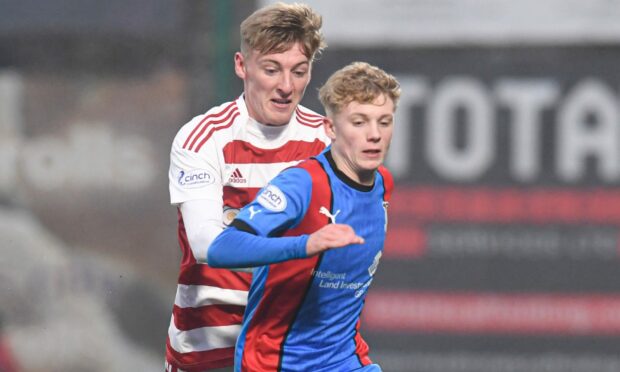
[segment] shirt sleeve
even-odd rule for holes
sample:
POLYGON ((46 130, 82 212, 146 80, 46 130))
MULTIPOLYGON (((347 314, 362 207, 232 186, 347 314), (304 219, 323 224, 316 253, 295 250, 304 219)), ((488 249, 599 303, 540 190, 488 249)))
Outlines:
POLYGON ((306 257, 306 246, 308 235, 304 235, 297 237, 280 237, 285 231, 298 225, 303 218, 309 206, 312 189, 312 181, 308 172, 300 168, 290 168, 280 174, 258 193, 256 199, 242 209, 233 222, 231 227, 219 235, 211 245, 208 252, 208 262, 211 267, 254 267, 292 259, 306 257))
POLYGON ((255 235, 249 232, 240 230, 236 226, 232 226, 225 230, 218 236, 210 247, 207 253, 209 266, 217 268, 239 268, 256 267, 298 258, 306 258, 306 244, 308 239, 308 235, 297 236, 293 237, 264 237, 255 235))
POLYGON ((190 200, 180 204, 180 209, 183 219, 188 241, 194 257, 199 262, 204 263, 207 259, 207 253, 210 245, 213 241, 223 230, 222 213, 221 204, 217 202, 209 200, 190 200))
POLYGON ((256 235, 270 237, 281 235, 284 231, 294 227, 301 222, 309 206, 312 189, 312 180, 310 175, 305 169, 293 167, 285 170, 277 176, 259 192, 254 200, 242 209, 236 217, 237 220, 246 224, 252 228, 256 235))
POLYGON ((217 144, 212 137, 198 152, 186 148, 185 143, 192 130, 199 122, 199 116, 182 127, 177 134, 173 142, 170 155, 169 180, 170 203, 176 205, 189 200, 208 199, 222 204, 223 190, 223 172, 218 153, 217 144))

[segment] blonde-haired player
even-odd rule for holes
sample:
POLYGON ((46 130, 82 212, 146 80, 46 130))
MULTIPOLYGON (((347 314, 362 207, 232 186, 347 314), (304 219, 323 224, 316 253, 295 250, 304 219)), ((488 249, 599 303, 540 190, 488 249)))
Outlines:
POLYGON ((307 5, 277 3, 255 11, 241 25, 241 48, 234 56, 234 70, 245 86, 243 94, 235 100, 213 108, 191 120, 180 129, 173 141, 170 158, 169 181, 171 203, 178 208, 178 237, 182 255, 178 283, 166 345, 166 372, 202 371, 232 366, 235 341, 239 333, 252 274, 211 268, 205 262, 210 244, 242 207, 254 198, 256 192, 283 169, 323 150, 329 141, 322 128, 323 117, 299 104, 310 80, 313 61, 326 45, 320 30, 322 18, 307 5))

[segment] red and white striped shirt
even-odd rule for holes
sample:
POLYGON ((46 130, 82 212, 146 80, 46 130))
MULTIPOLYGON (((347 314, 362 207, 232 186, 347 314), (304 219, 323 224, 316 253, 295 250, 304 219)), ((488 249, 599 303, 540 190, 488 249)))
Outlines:
MULTIPOLYGON (((323 130, 323 117, 304 107, 298 105, 288 125, 279 127, 262 125, 249 116, 242 96, 236 100, 213 108, 203 115, 197 116, 179 130, 172 144, 169 178, 171 204, 178 205, 189 200, 213 200, 222 204, 224 225, 230 223, 240 208, 252 201, 257 192, 282 170, 322 151, 330 141, 323 130)), ((176 296, 167 340, 166 361, 170 368, 191 372, 233 365, 234 346, 241 327, 243 313, 245 309, 251 274, 211 268, 204 264, 205 257, 195 257, 194 253, 202 250, 192 250, 186 233, 182 213, 178 211, 178 235, 182 256, 176 296)))

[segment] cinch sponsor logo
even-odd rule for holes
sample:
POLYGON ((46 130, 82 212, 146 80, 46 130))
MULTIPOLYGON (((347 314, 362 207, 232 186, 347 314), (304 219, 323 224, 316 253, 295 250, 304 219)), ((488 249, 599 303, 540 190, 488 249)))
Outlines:
POLYGON ((283 211, 286 207, 287 203, 286 197, 279 188, 275 186, 270 184, 264 189, 261 192, 257 199, 260 204, 267 209, 277 212, 283 211))
POLYGON ((196 187, 200 187, 214 183, 215 179, 208 171, 204 170, 193 170, 186 172, 182 170, 179 172, 178 181, 179 185, 187 188, 196 187))

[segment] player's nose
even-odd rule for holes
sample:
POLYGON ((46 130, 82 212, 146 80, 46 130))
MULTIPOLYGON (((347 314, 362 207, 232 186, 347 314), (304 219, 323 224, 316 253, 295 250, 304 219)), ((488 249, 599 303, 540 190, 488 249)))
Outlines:
POLYGON ((291 94, 293 90, 294 86, 292 77, 289 73, 286 73, 282 74, 278 82, 278 84, 277 88, 281 95, 287 96, 291 94))

